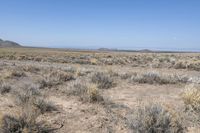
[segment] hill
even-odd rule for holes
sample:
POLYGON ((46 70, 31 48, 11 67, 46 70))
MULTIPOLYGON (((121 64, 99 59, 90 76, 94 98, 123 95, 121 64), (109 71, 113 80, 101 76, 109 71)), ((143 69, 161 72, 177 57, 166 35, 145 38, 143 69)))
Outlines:
POLYGON ((15 42, 6 40, 7 41, 5 41, 1 39, 0 40, 0 47, 21 47, 21 45, 15 42))

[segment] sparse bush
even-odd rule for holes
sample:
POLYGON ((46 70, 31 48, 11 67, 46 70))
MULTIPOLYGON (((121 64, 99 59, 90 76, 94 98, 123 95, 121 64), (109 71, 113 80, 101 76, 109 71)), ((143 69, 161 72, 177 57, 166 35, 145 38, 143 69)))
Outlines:
POLYGON ((134 73, 133 74, 131 73, 123 73, 119 75, 121 79, 130 79, 134 74, 136 76, 138 74, 134 73))
POLYGON ((25 77, 26 75, 24 72, 19 69, 11 70, 13 69, 5 69, 4 72, 4 76, 3 74, 4 78, 16 78, 25 77))
POLYGON ((159 82, 160 78, 160 74, 156 72, 150 72, 146 73, 140 76, 136 75, 138 76, 134 79, 140 83, 147 83, 152 84, 156 82, 159 82))
POLYGON ((53 111, 51 110, 57 109, 52 104, 45 101, 42 96, 37 90, 38 89, 34 87, 36 86, 31 86, 31 87, 24 91, 19 93, 16 97, 17 98, 16 101, 20 108, 20 110, 18 113, 14 114, 16 116, 5 115, 2 119, 0 123, 2 124, 0 125, 3 133, 43 133, 50 132, 50 131, 46 125, 45 127, 43 122, 38 122, 38 117, 42 114, 48 111, 53 111))
POLYGON ((143 83, 153 84, 156 83, 164 84, 168 82, 168 81, 163 78, 161 78, 161 75, 159 73, 155 72, 149 72, 145 73, 141 75, 137 74, 131 77, 132 80, 136 82, 143 83))
POLYGON ((67 67, 63 70, 66 72, 72 73, 76 73, 77 69, 73 67, 67 66, 69 67, 67 67))
POLYGON ((30 86, 29 88, 19 92, 16 97, 16 102, 18 105, 22 105, 22 106, 26 104, 34 101, 39 97, 41 96, 41 93, 37 90, 39 89, 35 88, 35 86, 30 86))
POLYGON ((198 59, 197 61, 193 60, 188 60, 190 61, 181 61, 177 62, 174 66, 174 68, 179 69, 186 69, 199 71, 200 69, 200 62, 198 59))
POLYGON ((11 87, 11 86, 5 83, 0 83, 0 92, 2 95, 10 92, 12 88, 11 87))
POLYGON ((178 61, 180 62, 175 63, 174 68, 177 69, 186 69, 187 67, 187 62, 183 61, 178 61))
POLYGON ((108 73, 107 71, 108 75, 110 75, 110 77, 118 77, 119 75, 119 74, 111 69, 108 69, 108 73))
POLYGON ((13 70, 12 72, 11 70, 10 77, 23 77, 27 75, 23 72, 24 71, 18 70, 20 71, 16 70, 13 70))
POLYGON ((182 76, 174 74, 175 75, 169 75, 167 74, 163 75, 165 74, 161 75, 160 73, 156 72, 146 72, 148 73, 140 74, 134 74, 131 78, 132 81, 140 83, 157 84, 155 83, 160 84, 170 84, 183 83, 187 83, 189 80, 190 79, 186 76, 182 76))
POLYGON ((74 78, 72 73, 69 73, 62 71, 57 70, 59 71, 54 71, 49 74, 49 77, 52 78, 54 77, 54 80, 57 81, 64 81, 62 82, 67 81, 75 79, 74 78))
POLYGON ((193 61, 188 64, 187 68, 190 70, 194 70, 199 71, 200 69, 200 61, 199 60, 197 61, 193 61))
POLYGON ((49 76, 45 76, 43 79, 39 80, 38 81, 38 82, 40 86, 40 87, 38 88, 43 89, 46 87, 51 87, 58 84, 58 82, 56 82, 48 77, 49 76))
POLYGON ((44 99, 44 96, 40 94, 37 88, 32 87, 28 88, 28 89, 24 91, 19 93, 16 98, 16 103, 22 107, 29 105, 31 105, 38 109, 42 114, 46 112, 53 111, 57 110, 56 109, 56 108, 52 103, 48 102, 44 99))
POLYGON ((40 71, 40 68, 39 68, 35 66, 29 65, 27 65, 22 68, 22 69, 27 72, 35 73, 40 71))
POLYGON ((114 82, 110 75, 107 74, 102 72, 98 72, 94 74, 91 79, 92 82, 98 85, 98 88, 103 89, 107 89, 113 86, 114 84, 114 82))
POLYGON ((130 128, 133 132, 142 133, 184 133, 185 131, 185 127, 181 118, 178 114, 166 108, 159 104, 151 103, 152 104, 143 105, 139 105, 139 106, 131 115, 129 120, 130 128))
POLYGON ((46 112, 57 111, 57 110, 56 106, 52 103, 40 98, 36 100, 34 104, 35 104, 35 106, 39 109, 42 114, 44 114, 46 112))
POLYGON ((87 86, 86 83, 83 82, 79 80, 74 82, 73 82, 71 87, 70 85, 70 89, 66 92, 70 95, 79 96, 83 96, 81 95, 85 94, 86 90, 87 90, 87 86))
POLYGON ((48 131, 48 127, 46 127, 45 128, 44 123, 37 123, 36 120, 38 116, 33 113, 36 113, 32 110, 33 111, 29 112, 29 115, 30 116, 22 115, 18 117, 15 117, 7 115, 4 116, 1 121, 2 121, 1 126, 1 132, 4 133, 44 133, 48 131), (30 115, 30 114, 32 114, 34 115, 30 115))
POLYGON ((90 102, 95 102, 103 100, 103 99, 100 95, 97 87, 95 86, 97 85, 92 84, 88 86, 87 87, 87 91, 86 94, 87 92, 86 98, 87 96, 87 100, 88 98, 90 102))

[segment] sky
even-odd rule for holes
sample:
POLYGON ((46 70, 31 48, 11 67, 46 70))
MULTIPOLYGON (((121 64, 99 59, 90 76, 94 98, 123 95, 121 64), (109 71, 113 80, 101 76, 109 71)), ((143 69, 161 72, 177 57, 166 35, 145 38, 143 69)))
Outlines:
POLYGON ((0 39, 15 41, 25 46, 32 46, 66 48, 87 48, 91 49, 96 48, 135 49, 164 49, 177 50, 200 50, 200 0, 0 0, 0 39))

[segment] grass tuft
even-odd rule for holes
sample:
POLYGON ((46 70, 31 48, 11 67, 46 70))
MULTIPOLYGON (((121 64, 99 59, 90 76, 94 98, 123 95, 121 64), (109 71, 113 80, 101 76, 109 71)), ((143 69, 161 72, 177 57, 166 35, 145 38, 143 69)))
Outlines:
POLYGON ((186 107, 186 109, 190 109, 191 108, 196 111, 200 113, 200 88, 199 88, 192 86, 187 88, 186 88, 181 95, 182 98, 186 107))

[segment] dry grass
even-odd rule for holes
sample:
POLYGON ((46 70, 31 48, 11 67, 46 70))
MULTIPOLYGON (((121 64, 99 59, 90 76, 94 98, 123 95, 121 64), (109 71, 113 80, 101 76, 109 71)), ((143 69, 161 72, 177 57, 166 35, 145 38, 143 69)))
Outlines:
POLYGON ((186 106, 186 109, 192 108, 194 110, 200 113, 200 88, 192 86, 191 86, 187 88, 186 88, 182 94, 181 95, 182 98, 186 106))
POLYGON ((167 108, 160 104, 155 103, 152 103, 148 104, 144 104, 146 105, 141 104, 135 109, 131 115, 130 120, 129 118, 130 127, 132 130, 132 132, 143 133, 182 133, 186 132, 186 129, 183 123, 183 121, 179 115, 173 111, 167 108))
POLYGON ((77 81, 73 83, 72 83, 71 87, 69 87, 68 91, 67 89, 67 94, 70 95, 78 96, 80 99, 80 100, 88 102, 101 102, 103 101, 103 97, 101 95, 99 90, 95 84, 86 83, 82 81, 77 81))

